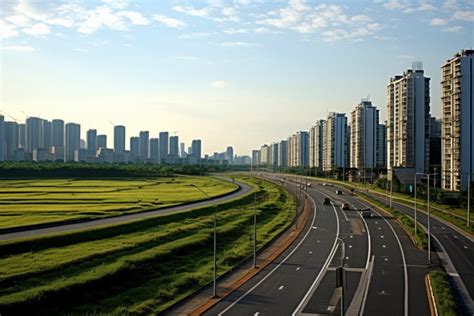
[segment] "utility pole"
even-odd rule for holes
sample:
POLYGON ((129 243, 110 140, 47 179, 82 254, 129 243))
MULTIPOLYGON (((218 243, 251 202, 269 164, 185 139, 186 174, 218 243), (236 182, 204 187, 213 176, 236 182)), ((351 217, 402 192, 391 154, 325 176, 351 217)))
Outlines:
POLYGON ((417 173, 415 172, 414 191, 414 211, 415 229, 415 235, 417 235, 417 173))
POLYGON ((217 223, 216 212, 214 212, 214 255, 213 259, 214 263, 213 266, 213 296, 214 298, 217 297, 217 254, 216 256, 217 246, 216 240, 217 236, 217 231, 216 226, 217 228, 217 223))
POLYGON ((467 227, 470 227, 470 196, 471 178, 471 171, 468 175, 468 196, 467 213, 467 227))
POLYGON ((257 242, 256 237, 257 239, 256 230, 256 218, 257 198, 256 191, 255 194, 255 199, 254 218, 254 222, 253 241, 253 267, 255 268, 257 267, 256 262, 257 262, 256 253, 256 246, 257 242))
POLYGON ((427 199, 428 213, 428 262, 430 265, 431 261, 431 239, 430 220, 430 174, 428 174, 428 195, 427 199))

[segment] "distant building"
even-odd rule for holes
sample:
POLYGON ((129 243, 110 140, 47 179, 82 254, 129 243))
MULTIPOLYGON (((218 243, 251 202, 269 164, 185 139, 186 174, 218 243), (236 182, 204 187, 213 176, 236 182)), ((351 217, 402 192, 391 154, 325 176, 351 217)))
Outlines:
MULTIPOLYGON (((19 147, 19 124, 15 122, 5 122, 5 126, 4 130, 5 136, 5 159, 8 161, 15 161, 14 156, 15 152, 19 147)), ((1 131, 1 126, 0 129, 1 131)))
POLYGON ((159 143, 160 141, 159 148, 160 156, 159 158, 160 162, 166 161, 167 157, 168 159, 169 151, 169 133, 167 132, 160 132, 159 135, 159 143))
POLYGON ((386 138, 386 125, 382 124, 379 124, 377 130, 377 162, 376 164, 378 168, 386 168, 387 159, 386 154, 386 143, 387 145, 386 138))
POLYGON ((339 168, 344 168, 348 166, 348 160, 349 156, 348 151, 348 133, 347 118, 344 113, 330 113, 326 122, 326 126, 324 131, 323 158, 323 171, 330 171, 339 168))
MULTIPOLYGON (((19 147, 22 148, 26 150, 26 124, 19 124, 19 147)), ((64 146, 64 141, 63 144, 62 142, 63 146, 64 146)))
POLYGON ((202 154, 201 151, 201 147, 202 143, 200 139, 198 140, 193 140, 192 143, 192 156, 196 158, 197 159, 201 159, 202 154))
POLYGON ((87 159, 88 159, 87 156, 88 152, 86 148, 79 148, 74 151, 74 161, 77 162, 88 162, 87 159))
POLYGON ((98 149, 103 148, 107 148, 107 135, 103 134, 99 134, 101 135, 97 135, 97 147, 98 149))
POLYGON ((6 160, 7 153, 6 155, 6 153, 7 151, 5 131, 5 123, 4 116, 2 115, 0 115, 0 161, 2 161, 6 160))
POLYGON ((441 110, 442 132, 442 189, 452 191, 467 190, 469 174, 472 182, 474 181, 474 121, 473 123, 474 111, 474 85, 473 78, 474 50, 463 50, 447 61, 441 68, 441 110))
POLYGON ((86 160, 89 162, 94 162, 97 155, 97 130, 95 129, 89 129, 86 134, 87 140, 87 151, 86 160))
POLYGON ((65 132, 64 121, 59 119, 53 119, 52 122, 52 136, 51 147, 55 148, 50 150, 53 155, 53 160, 60 160, 64 161, 65 142, 64 138, 65 132))
POLYGON ((285 140, 281 140, 278 145, 278 161, 277 165, 282 168, 284 168, 288 167, 288 142, 285 140))
POLYGON ((391 78, 387 88, 387 165, 389 169, 396 168, 407 168, 412 170, 409 176, 412 180, 415 172, 425 173, 428 172, 429 157, 429 128, 430 106, 430 78, 424 76, 421 64, 414 63, 413 69, 409 69, 401 75, 391 78))
POLYGON ((186 158, 187 154, 185 150, 185 143, 180 143, 180 157, 182 158, 186 158))
POLYGON ((137 162, 139 161, 140 153, 140 141, 139 137, 131 137, 130 140, 130 158, 131 162, 137 162))
POLYGON ((102 148, 99 148, 97 160, 102 163, 113 163, 114 161, 114 151, 115 150, 104 147, 100 147, 102 148))
POLYGON ((252 150, 252 159, 251 157, 252 162, 252 166, 254 166, 255 167, 259 165, 260 158, 259 155, 259 150, 252 150))
POLYGON ((151 138, 150 141, 150 158, 151 162, 155 163, 159 163, 159 139, 157 138, 151 138))
POLYGON ((126 127, 121 125, 117 125, 115 126, 114 127, 114 151, 117 153, 121 153, 125 151, 126 127))
POLYGON ((149 132, 147 131, 141 131, 139 134, 139 144, 140 160, 144 162, 148 160, 149 156, 149 132))
POLYGON ((52 123, 46 120, 43 120, 43 148, 44 148, 46 152, 48 152, 52 145, 52 123))
POLYGON ((234 155, 234 151, 232 146, 228 146, 226 149, 226 160, 228 160, 229 164, 233 164, 234 155))
POLYGON ((180 158, 179 157, 179 137, 177 136, 170 136, 169 141, 169 156, 174 159, 180 158))
POLYGON ((323 152, 324 136, 324 132, 326 121, 324 120, 319 120, 310 128, 309 135, 309 164, 310 168, 322 169, 323 163, 323 152))
POLYGON ((367 172, 367 169, 375 168, 377 165, 377 143, 379 120, 379 110, 368 100, 362 100, 350 114, 350 167, 355 168, 362 172, 363 171, 367 172))
POLYGON ((25 152, 31 154, 34 149, 44 148, 44 138, 43 121, 41 118, 33 117, 28 117, 26 120, 26 143, 25 152))
POLYGON ((67 123, 65 127, 65 161, 67 162, 74 161, 74 154, 76 149, 77 151, 80 147, 80 139, 81 141, 80 134, 81 136, 80 129, 80 125, 75 123, 67 123))

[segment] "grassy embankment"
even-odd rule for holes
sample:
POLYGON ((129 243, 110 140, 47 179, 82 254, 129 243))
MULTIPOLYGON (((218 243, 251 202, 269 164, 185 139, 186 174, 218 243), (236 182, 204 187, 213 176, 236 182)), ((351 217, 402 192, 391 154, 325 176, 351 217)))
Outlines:
MULTIPOLYGON (((471 212, 470 216, 472 224, 468 228, 466 225, 466 209, 459 208, 434 202, 430 202, 431 213, 451 223, 457 227, 469 233, 474 233, 474 212, 471 212)), ((316 178, 318 181, 335 183, 339 185, 343 185, 347 187, 362 190, 369 190, 369 194, 371 192, 385 195, 386 191, 374 185, 365 185, 360 183, 346 182, 331 179, 321 178, 316 178)), ((412 207, 414 206, 414 198, 411 196, 403 193, 393 192, 392 196, 394 201, 407 206, 412 207)), ((426 212, 427 208, 426 200, 417 199, 417 208, 426 212)))
POLYGON ((429 273, 428 276, 430 279, 437 310, 439 316, 454 316, 459 314, 457 306, 449 283, 444 272, 439 270, 434 270, 429 273))
POLYGON ((250 256, 252 252, 253 213, 257 210, 257 224, 258 247, 262 246, 290 225, 294 217, 295 201, 287 192, 273 184, 246 176, 240 180, 250 182, 257 190, 257 204, 252 193, 223 204, 104 228, 23 240, 23 241, 0 243, 0 313, 6 315, 32 312, 49 314, 62 313, 107 313, 156 314, 208 283, 212 280, 213 213, 217 211, 218 229, 218 275, 224 273, 250 256))
POLYGON ((94 219, 160 208, 185 202, 205 199, 204 194, 189 184, 194 184, 210 196, 217 196, 234 190, 237 185, 211 177, 171 177, 170 178, 138 179, 90 180, 66 179, 9 180, 0 180, 0 228, 5 228, 53 222, 83 219, 94 219))

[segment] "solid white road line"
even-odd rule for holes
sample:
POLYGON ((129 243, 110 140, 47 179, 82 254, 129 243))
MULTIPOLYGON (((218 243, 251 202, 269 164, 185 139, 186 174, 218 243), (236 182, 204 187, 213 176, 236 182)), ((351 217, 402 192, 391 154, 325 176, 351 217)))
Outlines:
POLYGON ((292 316, 295 316, 304 306, 309 298, 309 297, 313 292, 314 291, 316 286, 319 282, 321 277, 322 277, 324 271, 326 270, 330 263, 333 257, 336 252, 338 239, 337 238, 339 235, 339 228, 340 224, 339 221, 339 217, 337 213, 336 208, 333 203, 331 203, 333 207, 334 213, 336 217, 336 226, 337 224, 336 231, 336 238, 335 238, 333 246, 324 264, 316 278, 311 286, 295 310, 292 314, 292 316))
POLYGON ((312 201, 314 207, 313 212, 313 217, 312 222, 305 235, 291 252, 273 269, 266 275, 262 279, 246 292, 231 304, 218 314, 218 315, 222 315, 228 311, 232 308, 244 298, 248 295, 253 291, 268 278, 278 269, 279 269, 281 265, 287 261, 301 245, 306 239, 311 231, 312 231, 312 225, 313 227, 315 222, 316 216, 316 205, 314 201, 309 194, 308 196, 312 201))

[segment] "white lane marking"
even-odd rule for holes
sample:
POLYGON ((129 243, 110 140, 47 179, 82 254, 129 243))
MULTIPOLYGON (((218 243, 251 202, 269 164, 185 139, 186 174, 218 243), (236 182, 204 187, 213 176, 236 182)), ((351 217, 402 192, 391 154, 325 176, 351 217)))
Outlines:
POLYGON ((370 231, 366 221, 359 211, 359 216, 362 220, 363 221, 366 228, 367 236, 368 247, 367 254, 367 258, 366 262, 365 269, 368 269, 370 263, 371 249, 371 240, 370 231))
POLYGON ((349 245, 349 248, 352 248, 352 245, 349 245))
POLYGON ((300 269, 300 267, 298 267, 297 266, 296 271, 299 271, 300 269))
POLYGON ((309 254, 312 254, 312 251, 309 251, 309 254))
POLYGON ((342 208, 342 206, 340 209, 342 213, 343 214, 346 221, 349 222, 349 220, 346 215, 346 213, 342 208))
POLYGON ((257 312, 252 315, 254 316, 259 316, 259 314, 261 313, 257 312))
POLYGON ((386 245, 382 245, 383 248, 386 248, 386 245))
POLYGON ((312 228, 316 230, 317 228, 317 226, 313 226, 312 228))
POLYGON ((320 243, 320 240, 317 240, 317 243, 320 243))
POLYGON ((464 245, 464 249, 468 249, 468 247, 464 245))
POLYGON ((378 224, 378 221, 375 221, 375 224, 378 224))
POLYGON ((353 235, 350 235, 349 238, 353 239, 353 235))
POLYGON ((349 260, 349 257, 346 257, 345 260, 349 260))
MULTIPOLYGON (((340 224, 338 215, 335 207, 333 203, 332 203, 334 214, 335 212, 336 220, 336 236, 334 240, 333 246, 322 268, 311 286, 308 290, 305 295, 292 314, 292 316, 296 316, 296 315, 303 307, 303 306, 309 298, 320 279, 332 260, 332 258, 334 255, 337 249, 337 245, 340 228, 340 224)), ((315 203, 313 199, 308 195, 312 200, 314 204, 315 203)))
POLYGON ((445 227, 443 226, 442 225, 441 229, 445 230, 445 227))
POLYGON ((456 235, 453 236, 455 237, 453 238, 458 239, 458 236, 456 235))
POLYGON ((281 285, 280 286, 278 289, 278 290, 282 290, 284 287, 285 286, 281 285))
POLYGON ((385 259, 384 257, 384 261, 388 262, 389 259, 386 257, 385 259))
POLYGON ((378 230, 381 230, 381 227, 378 227, 378 230))
POLYGON ((313 219, 310 228, 309 228, 304 236, 291 252, 275 267, 264 277, 256 284, 236 300, 221 312, 217 315, 222 315, 229 310, 254 290, 267 279, 284 263, 292 256, 305 240, 311 231, 311 227, 314 226, 315 221, 316 217, 316 205, 314 201, 310 195, 307 196, 312 200, 312 202, 314 207, 313 214, 313 219))
POLYGON ((379 237, 383 239, 384 237, 384 235, 382 235, 379 237))

